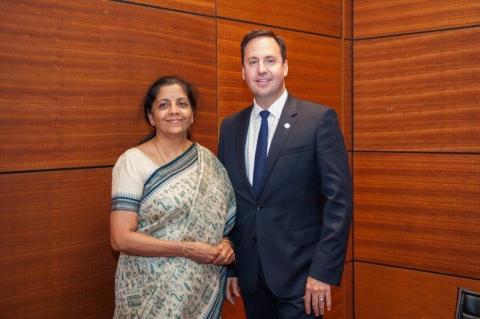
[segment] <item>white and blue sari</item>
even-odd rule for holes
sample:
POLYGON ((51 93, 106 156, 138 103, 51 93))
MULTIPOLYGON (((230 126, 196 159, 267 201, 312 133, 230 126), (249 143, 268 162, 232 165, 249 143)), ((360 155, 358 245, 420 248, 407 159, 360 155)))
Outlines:
MULTIPOLYGON (((206 148, 194 143, 191 147, 174 160, 160 167, 156 166, 144 153, 137 148, 128 149, 118 160, 112 172, 112 210, 126 210, 138 213, 138 231, 156 238, 175 241, 196 241, 217 245, 233 227, 236 211, 234 192, 225 169, 213 154, 206 148)), ((226 275, 226 267, 209 264, 199 264, 188 258, 176 257, 146 257, 121 254, 117 266, 115 289, 115 318, 219 318, 223 298, 226 275)))

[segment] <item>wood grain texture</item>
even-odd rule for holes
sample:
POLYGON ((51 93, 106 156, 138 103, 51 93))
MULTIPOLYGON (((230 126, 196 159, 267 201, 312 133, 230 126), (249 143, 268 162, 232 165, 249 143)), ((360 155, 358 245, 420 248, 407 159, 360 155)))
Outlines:
POLYGON ((454 318, 458 287, 462 286, 480 292, 480 281, 451 276, 437 274, 369 264, 355 261, 355 284, 355 319, 394 319, 417 318, 427 319, 454 318))
POLYGON ((354 2, 354 37, 356 38, 424 31, 475 25, 480 24, 480 2, 468 0, 451 0, 447 1, 427 0, 388 0, 384 1, 368 0, 359 0, 354 2))
MULTIPOLYGON (((287 90, 296 97, 309 100, 326 105, 336 109, 341 125, 344 112, 341 107, 341 76, 342 70, 341 49, 341 40, 290 31, 271 29, 286 39, 287 57, 289 68, 289 73, 286 80, 287 90)), ((218 20, 218 79, 219 101, 219 115, 221 119, 252 104, 253 97, 241 77, 240 43, 244 35, 250 30, 258 27, 253 25, 223 20, 218 20)))
POLYGON ((353 224, 350 230, 350 236, 349 234, 347 249, 345 258, 345 262, 349 262, 353 260, 353 224))
POLYGON ((353 319, 354 314, 353 311, 353 262, 346 262, 344 270, 340 287, 332 286, 332 311, 326 311, 323 319, 353 319))
MULTIPOLYGON (((354 226, 353 221, 352 219, 349 234, 347 249, 345 258, 345 262, 348 262, 353 260, 353 247, 354 245, 353 240, 354 236, 353 234, 354 226)), ((349 166, 352 178, 352 185, 353 183, 353 159, 354 153, 350 151, 348 152, 349 162, 349 166)))
POLYGON ((342 38, 351 39, 352 39, 353 35, 352 31, 353 19, 353 0, 342 0, 342 38))
POLYGON ((342 59, 342 103, 342 123, 341 125, 343 129, 345 143, 347 150, 353 150, 353 144, 352 146, 353 136, 353 104, 352 85, 353 77, 352 73, 353 59, 352 55, 353 53, 353 44, 351 40, 343 40, 342 59))
POLYGON ((114 298, 114 276, 116 263, 109 244, 109 210, 111 169, 80 170, 0 175, 0 220, 3 230, 0 235, 0 318, 107 318, 113 316, 114 298))
POLYGON ((401 36, 390 38, 356 41, 354 48, 354 126, 355 150, 389 150, 412 151, 457 152, 480 152, 480 45, 480 27, 467 29, 446 31, 417 35, 401 36))
POLYGON ((236 298, 236 303, 237 304, 233 305, 225 299, 222 310, 222 319, 246 319, 246 315, 245 314, 243 301, 241 297, 237 299, 236 298))
POLYGON ((215 16, 215 0, 129 0, 129 2, 148 5, 157 7, 162 8, 166 8, 201 14, 215 16))
POLYGON ((470 277, 480 279, 480 202, 480 155, 402 154, 360 153, 356 152, 354 159, 354 188, 355 192, 354 239, 354 259, 441 273, 470 277))
MULTIPOLYGON (((218 16, 228 18, 254 23, 322 34, 341 37, 341 6, 342 4, 340 0, 331 1, 327 0, 306 0, 302 1, 280 0, 263 1, 249 0, 238 1, 224 0, 217 0, 217 8, 218 16)), ((256 25, 255 29, 265 28, 264 27, 256 25)))
POLYGON ((141 100, 150 84, 161 75, 176 74, 190 81, 199 89, 199 105, 193 135, 196 140, 213 150, 217 146, 217 132, 215 30, 215 19, 113 2, 44 1, 0 1, 0 108, 0 172, 61 167, 111 165, 124 150, 135 145, 149 131, 142 117, 141 100))

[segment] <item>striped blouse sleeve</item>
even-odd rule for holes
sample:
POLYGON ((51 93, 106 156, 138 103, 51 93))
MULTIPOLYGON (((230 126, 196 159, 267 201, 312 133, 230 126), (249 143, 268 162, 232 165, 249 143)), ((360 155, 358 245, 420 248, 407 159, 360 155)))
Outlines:
POLYGON ((128 151, 119 157, 112 171, 112 191, 111 210, 123 210, 138 213, 140 204, 141 197, 143 192, 143 182, 139 173, 139 169, 134 164, 128 153, 128 151))

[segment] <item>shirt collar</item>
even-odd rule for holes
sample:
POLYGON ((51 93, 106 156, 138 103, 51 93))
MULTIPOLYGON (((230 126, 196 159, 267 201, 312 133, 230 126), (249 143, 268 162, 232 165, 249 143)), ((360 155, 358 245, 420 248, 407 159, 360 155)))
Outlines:
MULTIPOLYGON (((286 89, 285 89, 281 96, 273 103, 266 109, 276 118, 280 118, 282 111, 287 99, 288 95, 288 93, 286 89)), ((258 117, 260 112, 264 110, 263 108, 258 105, 254 98, 254 104, 252 112, 255 119, 256 118, 258 117)))

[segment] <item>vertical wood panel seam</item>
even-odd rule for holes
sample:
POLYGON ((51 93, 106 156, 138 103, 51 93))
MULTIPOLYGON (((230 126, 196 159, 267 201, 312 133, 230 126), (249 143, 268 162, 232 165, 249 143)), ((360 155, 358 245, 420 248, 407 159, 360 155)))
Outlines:
POLYGON ((217 128, 217 156, 218 154, 218 149, 220 134, 220 110, 219 112, 220 104, 220 95, 219 72, 219 42, 218 21, 219 23, 218 14, 218 0, 215 0, 215 39, 216 61, 216 72, 217 104, 216 110, 217 128))
POLYGON ((355 170, 355 126, 354 111, 355 107, 354 98, 354 65, 355 61, 354 56, 354 47, 355 43, 354 38, 354 34, 355 0, 351 0, 351 17, 350 34, 352 39, 351 42, 350 53, 351 63, 350 67, 351 77, 350 82, 351 87, 350 91, 351 97, 351 137, 352 159, 352 167, 351 171, 352 185, 352 224, 351 231, 352 241, 351 239, 352 247, 352 259, 353 263, 352 270, 352 315, 353 319, 355 319, 356 315, 355 276, 355 265, 356 261, 355 254, 355 226, 354 222, 355 212, 355 186, 354 182, 355 170))

